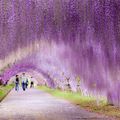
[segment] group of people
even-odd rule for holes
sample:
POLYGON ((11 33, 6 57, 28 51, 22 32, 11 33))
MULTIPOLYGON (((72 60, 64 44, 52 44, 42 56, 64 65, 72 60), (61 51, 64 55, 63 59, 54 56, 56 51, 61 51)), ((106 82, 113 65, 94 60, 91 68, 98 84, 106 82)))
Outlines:
MULTIPOLYGON (((28 78, 27 78, 25 73, 22 73, 22 77, 20 79, 19 75, 16 75, 15 82, 15 90, 18 91, 19 91, 20 82, 21 80, 21 83, 23 91, 25 91, 28 87, 29 83, 28 78)), ((30 88, 34 87, 34 83, 35 82, 31 81, 30 86, 30 88)), ((31 78, 32 80, 32 77, 31 78)))

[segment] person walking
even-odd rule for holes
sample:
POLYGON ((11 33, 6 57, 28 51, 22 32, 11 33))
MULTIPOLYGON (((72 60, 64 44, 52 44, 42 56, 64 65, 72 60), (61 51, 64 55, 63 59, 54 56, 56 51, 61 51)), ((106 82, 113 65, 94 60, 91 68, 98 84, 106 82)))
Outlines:
POLYGON ((26 88, 28 88, 29 82, 28 83, 28 78, 26 78, 26 88))
POLYGON ((23 73, 22 76, 22 88, 24 92, 26 89, 26 81, 27 79, 25 73, 23 73))
POLYGON ((31 77, 31 81, 30 88, 33 88, 34 86, 33 77, 31 77))
POLYGON ((18 91, 19 91, 19 77, 20 76, 16 75, 15 82, 15 90, 18 91))

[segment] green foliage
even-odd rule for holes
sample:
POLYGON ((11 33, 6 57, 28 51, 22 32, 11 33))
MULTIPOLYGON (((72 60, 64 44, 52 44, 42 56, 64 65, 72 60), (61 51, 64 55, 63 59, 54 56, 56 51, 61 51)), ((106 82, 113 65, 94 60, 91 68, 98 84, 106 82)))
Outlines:
POLYGON ((58 89, 52 89, 45 86, 38 86, 37 88, 46 92, 47 92, 56 97, 65 99, 73 103, 74 104, 79 105, 79 106, 84 108, 92 112, 96 112, 102 114, 104 114, 109 116, 116 117, 118 119, 120 119, 120 109, 114 106, 107 105, 107 100, 103 98, 101 98, 99 105, 99 107, 96 102, 96 98, 94 97, 83 96, 80 92, 78 93, 67 91, 62 91, 58 89))
POLYGON ((11 85, 1 86, 0 87, 0 102, 7 94, 14 86, 12 83, 11 85))

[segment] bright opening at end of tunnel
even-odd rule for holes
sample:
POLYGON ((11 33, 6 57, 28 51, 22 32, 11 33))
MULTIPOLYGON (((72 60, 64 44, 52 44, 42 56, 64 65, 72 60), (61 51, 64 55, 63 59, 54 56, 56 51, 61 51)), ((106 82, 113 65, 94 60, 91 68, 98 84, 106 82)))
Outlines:
MULTIPOLYGON (((29 115, 33 115, 31 119, 36 120, 39 118, 45 118, 44 112, 48 109, 47 113, 49 117, 51 112, 51 119, 54 120, 54 119, 58 120, 58 114, 52 116, 53 111, 59 107, 58 103, 61 103, 63 107, 58 113, 63 110, 67 115, 68 112, 77 116, 78 111, 80 111, 80 116, 73 118, 65 115, 61 112, 61 119, 65 120, 87 119, 93 118, 98 119, 100 116, 90 112, 87 112, 88 118, 85 118, 85 114, 82 118, 83 111, 79 110, 74 106, 72 106, 68 103, 64 103, 57 101, 57 98, 61 98, 78 105, 86 109, 120 119, 120 115, 118 114, 120 111, 120 43, 120 0, 0 0, 0 103, 3 107, 0 105, 0 119, 7 119, 5 116, 1 117, 2 113, 4 113, 4 107, 8 106, 8 115, 11 119, 15 119, 16 115, 11 115, 12 112, 11 107, 12 103, 6 102, 11 100, 23 103, 30 99, 28 104, 33 112, 29 111, 25 114, 18 110, 17 104, 15 108, 19 112, 17 119, 29 119, 29 115), (57 103, 54 110, 52 111, 50 107, 50 101, 57 103), (46 92, 57 97, 55 100, 47 96, 46 92), (26 89, 28 83, 28 88, 34 84, 34 88, 33 89, 26 89), (27 90, 23 93, 22 90, 18 91, 18 87, 27 90), (43 102, 46 101, 48 105, 41 107, 43 102), (67 113, 63 104, 67 105, 67 113), (38 103, 39 104, 36 108, 32 107, 38 103), (43 94, 43 98, 39 97, 43 94), (73 110, 69 109, 69 105, 73 110), (37 109, 41 113, 37 113, 37 109), (37 114, 38 118, 34 118, 37 114)), ((20 107, 24 110, 24 105, 20 107)))

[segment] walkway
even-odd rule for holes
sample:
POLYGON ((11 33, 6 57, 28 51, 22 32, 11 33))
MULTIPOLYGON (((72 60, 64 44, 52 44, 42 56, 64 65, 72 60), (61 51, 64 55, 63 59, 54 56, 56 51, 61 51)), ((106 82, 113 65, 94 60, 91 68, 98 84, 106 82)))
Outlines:
POLYGON ((10 93, 0 104, 0 120, 111 120, 110 118, 106 118, 93 113, 91 113, 78 107, 79 106, 75 106, 67 101, 58 99, 44 92, 34 89, 29 89, 25 92, 21 90, 18 92, 17 92, 13 90, 10 93))

